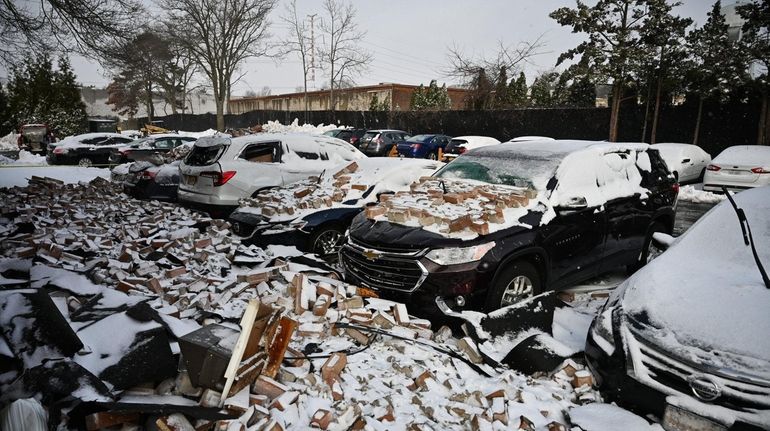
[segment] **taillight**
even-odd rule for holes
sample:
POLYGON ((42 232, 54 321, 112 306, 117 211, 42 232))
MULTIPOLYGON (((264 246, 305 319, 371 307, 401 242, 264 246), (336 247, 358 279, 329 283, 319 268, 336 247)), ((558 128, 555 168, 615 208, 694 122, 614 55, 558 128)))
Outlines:
POLYGON ((53 150, 54 155, 55 154, 63 154, 67 151, 63 148, 58 147, 53 150))
POLYGON ((467 148, 463 147, 458 147, 458 153, 461 154, 465 153, 467 150, 467 148))
POLYGON ((752 169, 751 168, 751 172, 758 174, 765 174, 770 173, 770 170, 765 169, 761 167, 757 167, 752 169))
POLYGON ((674 192, 674 193, 678 194, 680 190, 680 184, 677 182, 672 185, 672 189, 674 192))
POLYGON ((143 171, 141 175, 142 178, 145 179, 151 180, 155 178, 157 174, 157 172, 151 171, 143 171))
POLYGON ((706 169, 710 171, 717 171, 721 170, 721 167, 717 165, 711 164, 709 164, 706 169))
POLYGON ((354 136, 350 138, 350 143, 352 144, 356 144, 354 143, 358 142, 359 138, 354 136))
POLYGON ((130 154, 131 152, 132 151, 128 148, 122 148, 118 150, 121 154, 126 155, 130 154))
POLYGON ((383 144, 384 141, 383 141, 382 137, 378 137, 376 140, 378 144, 383 144))
POLYGON ((411 147, 413 150, 419 150, 421 148, 421 144, 417 143, 418 144, 412 144, 411 147))
POLYGON ((235 176, 236 171, 227 171, 223 172, 210 171, 206 172, 202 172, 200 175, 202 177, 208 177, 213 179, 213 186, 217 187, 226 184, 229 180, 235 176))

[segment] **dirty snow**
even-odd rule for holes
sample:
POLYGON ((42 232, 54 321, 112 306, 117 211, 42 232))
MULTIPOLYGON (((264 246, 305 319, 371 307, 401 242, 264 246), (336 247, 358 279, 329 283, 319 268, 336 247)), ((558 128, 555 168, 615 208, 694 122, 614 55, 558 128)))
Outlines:
POLYGON ((30 152, 25 150, 19 151, 17 159, 15 159, 0 155, 0 165, 47 165, 46 157, 41 155, 34 154, 30 152))
POLYGON ((680 188, 678 196, 679 200, 697 203, 719 203, 726 199, 726 195, 713 193, 699 189, 692 185, 685 185, 680 188))
POLYGON ((65 166, 31 167, 23 166, 19 167, 13 166, 0 166, 0 187, 11 187, 18 186, 23 187, 27 185, 29 179, 33 176, 47 177, 61 180, 68 184, 90 181, 97 177, 108 179, 110 178, 110 170, 105 168, 65 166))
POLYGON ((617 406, 608 404, 590 404, 570 409, 569 414, 570 418, 574 424, 579 426, 585 431, 649 431, 664 430, 660 425, 650 425, 645 419, 617 406))

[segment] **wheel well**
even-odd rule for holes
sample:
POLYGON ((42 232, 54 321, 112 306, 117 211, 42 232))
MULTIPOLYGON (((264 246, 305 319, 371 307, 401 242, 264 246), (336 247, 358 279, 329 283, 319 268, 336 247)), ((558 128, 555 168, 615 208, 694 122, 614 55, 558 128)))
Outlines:
POLYGON ((256 190, 251 196, 252 198, 257 196, 261 192, 275 188, 277 188, 274 186, 266 186, 268 187, 263 187, 256 190))
POLYGON ((547 286, 548 277, 546 253, 542 250, 534 249, 528 249, 515 252, 503 259, 498 266, 495 272, 494 281, 498 277, 499 273, 513 262, 520 260, 529 262, 536 268, 541 279, 543 286, 547 286))
POLYGON ((662 224, 665 228, 667 234, 673 232, 674 224, 674 216, 662 215, 652 220, 648 228, 648 232, 651 227, 657 223, 662 224))

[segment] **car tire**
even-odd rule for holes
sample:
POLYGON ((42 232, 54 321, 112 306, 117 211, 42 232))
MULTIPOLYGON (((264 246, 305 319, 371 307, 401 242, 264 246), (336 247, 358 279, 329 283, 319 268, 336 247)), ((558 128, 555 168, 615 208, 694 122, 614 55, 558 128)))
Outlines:
POLYGON ((487 295, 485 306, 485 310, 488 312, 516 303, 541 293, 543 289, 541 277, 539 272, 533 264, 524 260, 518 260, 509 264, 496 276, 491 289, 487 295))
POLYGON ((80 167, 90 167, 93 165, 93 161, 89 158, 87 157, 83 157, 78 160, 78 164, 76 164, 80 167))
POLYGON ((659 255, 662 251, 656 248, 652 240, 654 233, 661 232, 668 233, 666 228, 661 222, 655 222, 650 227, 645 237, 644 243, 637 262, 629 267, 629 273, 632 273, 640 269, 659 255))
POLYGON ((345 233, 345 229, 343 226, 335 224, 329 224, 322 226, 311 235, 308 241, 309 251, 320 256, 335 256, 340 247, 345 233))
POLYGON ((432 152, 430 153, 429 153, 427 158, 434 161, 438 159, 438 156, 436 152, 432 152))

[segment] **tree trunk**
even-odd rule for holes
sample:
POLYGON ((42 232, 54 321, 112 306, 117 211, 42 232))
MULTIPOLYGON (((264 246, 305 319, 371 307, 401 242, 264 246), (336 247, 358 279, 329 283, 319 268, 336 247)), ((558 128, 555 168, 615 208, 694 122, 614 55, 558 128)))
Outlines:
POLYGON ((646 133, 648 120, 649 116, 649 112, 650 102, 652 90, 652 85, 648 83, 648 91, 647 96, 645 100, 645 109, 643 125, 642 136, 640 142, 646 142, 646 133))
MULTIPOLYGON (((304 123, 308 124, 308 116, 309 106, 307 90, 307 71, 305 68, 304 77, 304 123)), ((304 62, 303 64, 303 69, 304 67, 304 62)))
POLYGON ((762 101, 760 114, 759 119, 757 142, 757 145, 768 145, 768 92, 763 90, 762 95, 762 101))
POLYGON ((218 131, 223 132, 225 127, 224 120, 224 100, 220 97, 216 97, 216 127, 218 131))
POLYGON ((662 71, 658 77, 658 81, 657 85, 656 94, 654 114, 652 126, 650 143, 655 145, 656 141, 656 137, 659 118, 660 107, 661 103, 662 81, 662 71))
POLYGON ((698 145, 700 130, 701 121, 704 102, 702 95, 699 99, 698 111, 697 112, 695 130, 694 129, 693 145, 698 145))
POLYGON ((618 127, 619 117, 620 101, 622 89, 622 84, 616 81, 613 85, 613 99, 611 109, 610 121, 609 142, 617 142, 618 136, 618 127))

